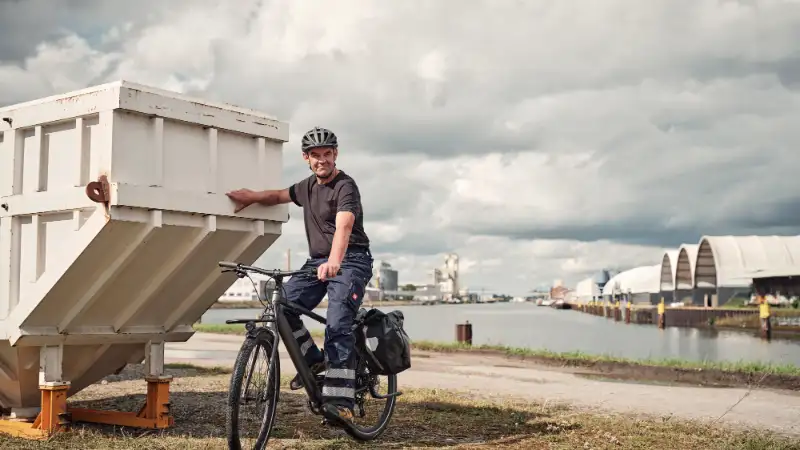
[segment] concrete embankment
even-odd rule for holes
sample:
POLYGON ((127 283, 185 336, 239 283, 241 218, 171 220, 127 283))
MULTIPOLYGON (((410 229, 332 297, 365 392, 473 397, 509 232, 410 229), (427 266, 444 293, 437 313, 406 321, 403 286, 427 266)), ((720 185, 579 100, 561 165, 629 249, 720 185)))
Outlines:
MULTIPOLYGON (((761 313, 758 308, 714 308, 692 307, 664 307, 662 327, 708 327, 750 329, 757 331, 761 329, 761 313)), ((623 304, 598 305, 584 304, 571 304, 570 309, 580 312, 594 315, 625 323, 659 325, 659 309, 657 305, 634 305, 629 309, 623 304)), ((772 332, 785 333, 800 333, 800 310, 785 308, 772 307, 769 311, 769 317, 772 332)))

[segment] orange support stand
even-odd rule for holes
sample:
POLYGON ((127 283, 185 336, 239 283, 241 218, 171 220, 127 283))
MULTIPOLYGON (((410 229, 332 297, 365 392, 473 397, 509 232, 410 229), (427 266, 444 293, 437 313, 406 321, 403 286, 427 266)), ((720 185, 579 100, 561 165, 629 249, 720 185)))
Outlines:
POLYGON ((16 437, 24 437, 29 438, 42 439, 68 426, 66 402, 67 392, 69 388, 69 384, 60 384, 56 385, 44 385, 40 386, 41 398, 41 410, 32 424, 28 421, 9 419, 0 420, 0 432, 4 432, 16 437))
POLYGON ((174 418, 170 415, 169 387, 172 377, 156 377, 147 379, 147 391, 146 402, 138 413, 115 411, 96 410, 80 408, 69 408, 69 412, 72 422, 86 422, 108 424, 141 428, 163 429, 174 425, 174 418))
POLYGON ((66 400, 69 385, 40 386, 41 396, 41 411, 33 422, 20 420, 8 419, 0 420, 0 432, 9 434, 16 437, 43 439, 57 432, 66 430, 71 423, 78 422, 84 422, 108 424, 141 428, 161 429, 174 426, 174 418, 170 415, 169 387, 172 376, 147 378, 147 392, 146 401, 138 413, 130 412, 98 410, 68 407, 66 400))
POLYGON ((66 401, 68 385, 59 385, 55 386, 40 386, 41 398, 41 412, 34 423, 34 427, 39 429, 48 435, 53 433, 68 425, 65 415, 66 411, 66 401))

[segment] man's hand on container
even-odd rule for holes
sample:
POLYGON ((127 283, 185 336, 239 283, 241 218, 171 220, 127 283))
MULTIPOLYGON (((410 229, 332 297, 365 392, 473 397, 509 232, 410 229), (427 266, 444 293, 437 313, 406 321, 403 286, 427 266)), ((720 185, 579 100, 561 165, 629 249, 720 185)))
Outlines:
POLYGON ((249 189, 245 188, 229 192, 226 194, 235 204, 234 214, 238 212, 256 202, 258 193, 249 189))

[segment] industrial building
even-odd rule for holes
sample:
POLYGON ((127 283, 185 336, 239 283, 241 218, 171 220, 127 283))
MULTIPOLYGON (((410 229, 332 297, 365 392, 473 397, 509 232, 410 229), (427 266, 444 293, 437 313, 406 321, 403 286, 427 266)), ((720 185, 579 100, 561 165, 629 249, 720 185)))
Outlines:
POLYGON ((373 277, 370 281, 370 286, 382 291, 396 291, 399 289, 398 284, 398 271, 393 269, 389 262, 378 260, 373 265, 373 277))
MULTIPOLYGON (((683 244, 677 249, 668 250, 662 254, 660 264, 633 268, 612 277, 602 289, 603 300, 609 301, 621 294, 631 294, 634 303, 658 303, 662 298, 667 304, 676 302, 698 306, 715 307, 724 305, 733 299, 740 298, 747 302, 751 300, 754 279, 766 277, 771 274, 780 274, 784 276, 800 276, 800 236, 728 236, 705 236, 696 244, 683 244)), ((596 292, 587 278, 579 283, 577 288, 579 301, 584 301, 596 292)))
POLYGON ((678 250, 672 250, 664 253, 661 263, 660 270, 660 292, 661 296, 666 302, 670 303, 673 301, 675 286, 675 278, 677 270, 677 260, 679 252, 678 250))
POLYGON ((446 302, 452 302, 459 298, 461 292, 459 284, 459 256, 456 254, 446 254, 444 264, 441 268, 433 270, 433 284, 437 286, 442 296, 442 300, 446 302))
POLYGON ((674 283, 675 289, 672 297, 674 302, 682 302, 691 303, 694 284, 694 277, 699 244, 682 244, 679 249, 674 283))
POLYGON ((733 297, 750 297, 752 284, 754 276, 763 271, 777 271, 800 274, 800 236, 704 236, 699 244, 694 280, 693 305, 716 306, 725 304, 733 297))
POLYGON ((597 300, 601 298, 603 288, 612 277, 611 271, 604 269, 593 276, 580 281, 577 285, 571 299, 579 303, 586 303, 590 301, 597 300))
POLYGON ((604 286, 602 292, 603 299, 606 301, 613 301, 623 296, 633 303, 642 303, 653 304, 658 302, 660 298, 661 287, 660 282, 661 276, 661 264, 637 267, 614 275, 604 286))
POLYGON ((237 278, 229 288, 219 297, 218 301, 223 302, 258 301, 256 287, 260 290, 262 290, 264 286, 270 279, 264 275, 255 273, 251 273, 252 281, 246 277, 241 279, 237 278), (254 287, 254 281, 256 286, 254 287))

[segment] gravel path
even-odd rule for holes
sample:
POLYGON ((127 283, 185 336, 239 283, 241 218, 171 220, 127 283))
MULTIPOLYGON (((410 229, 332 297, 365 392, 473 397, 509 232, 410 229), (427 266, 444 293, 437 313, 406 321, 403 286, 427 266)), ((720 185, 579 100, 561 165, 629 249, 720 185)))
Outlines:
MULTIPOLYGON (((672 416, 689 419, 714 420, 725 414, 721 422, 764 428, 783 434, 800 436, 800 394, 795 392, 729 388, 709 388, 686 386, 673 386, 614 381, 591 378, 574 370, 562 370, 518 360, 480 354, 414 352, 413 367, 399 376, 399 386, 421 387, 466 390, 485 396, 509 396, 517 398, 568 404, 586 409, 667 417, 672 416), (740 403, 725 413, 743 397, 740 403)), ((242 336, 197 333, 186 343, 168 343, 166 357, 168 363, 182 362, 206 366, 231 366, 242 341, 242 336)), ((281 348, 281 375, 291 375, 295 373, 285 349, 281 348)))

